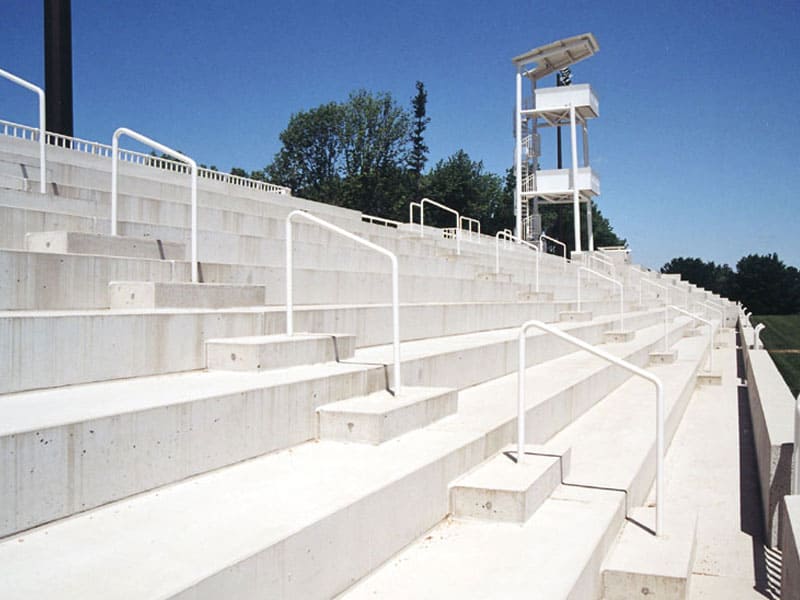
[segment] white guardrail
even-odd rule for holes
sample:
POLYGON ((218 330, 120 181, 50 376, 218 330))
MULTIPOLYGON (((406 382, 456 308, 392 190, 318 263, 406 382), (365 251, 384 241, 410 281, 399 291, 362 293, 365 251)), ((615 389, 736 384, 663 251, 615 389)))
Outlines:
MULTIPOLYGON (((291 188, 249 178, 204 168, 198 166, 198 178, 205 179, 238 186, 254 190, 285 195, 291 195, 291 188)), ((45 132, 45 144, 105 158, 111 158, 113 154, 113 147, 99 142, 64 135, 52 132, 45 132)), ((189 173, 185 163, 136 151, 121 149, 118 156, 121 161, 181 173, 189 173)), ((34 140, 39 138, 38 129, 8 121, 0 120, 0 133, 5 136, 28 140, 34 140)))
MULTIPOLYGON (((708 342, 708 365, 707 369, 710 373, 713 369, 713 352, 714 346, 713 342, 714 332, 713 324, 709 321, 696 314, 681 308, 675 305, 670 305, 667 310, 671 309, 690 317, 707 325, 709 329, 708 342)), ((665 319, 665 333, 667 327, 665 319)))
MULTIPOLYGON (((46 122, 45 99, 45 93, 43 89, 7 71, 0 69, 0 76, 12 82, 37 94, 38 98, 39 126, 38 131, 2 121, 4 134, 7 135, 9 123, 16 130, 24 134, 26 129, 32 134, 34 131, 39 142, 40 164, 40 194, 46 194, 46 122)), ((34 140, 34 135, 30 135, 27 139, 34 140)))
POLYGON ((610 282, 619 287, 620 295, 620 331, 624 331, 624 287, 622 283, 613 278, 584 266, 580 266, 577 271, 577 309, 580 313, 582 301, 581 292, 581 273, 584 272, 594 275, 610 282))
POLYGON ((589 261, 593 261, 598 262, 602 265, 609 267, 609 274, 614 277, 616 277, 616 269, 614 264, 610 261, 594 254, 587 254, 589 261))
POLYGON ((660 537, 663 533, 664 491, 664 417, 665 413, 663 385, 660 379, 651 373, 585 342, 539 320, 530 320, 523 324, 519 329, 518 370, 517 460, 520 465, 524 462, 526 431, 525 417, 526 399, 525 381, 526 361, 526 333, 528 329, 536 328, 556 336, 582 349, 653 383, 656 389, 656 518, 655 535, 660 537))
POLYGON ((460 231, 461 217, 459 212, 442 204, 428 198, 424 198, 418 202, 411 202, 409 205, 409 221, 410 225, 414 225, 413 216, 413 211, 414 207, 418 207, 420 214, 420 237, 424 237, 424 208, 425 204, 430 204, 450 213, 455 215, 456 219, 456 236, 455 234, 456 241, 457 255, 460 255, 460 242, 461 238, 460 231))
POLYGON ((562 254, 564 261, 562 270, 566 272, 567 264, 569 261, 567 254, 567 245, 563 242, 557 239, 542 233, 539 238, 540 243, 540 247, 543 251, 544 247, 543 244, 543 240, 549 241, 557 245, 562 248, 562 254))
POLYGON ((667 287, 663 285, 654 282, 647 279, 642 278, 640 279, 639 294, 639 301, 640 305, 643 304, 643 295, 644 283, 654 287, 658 288, 664 291, 664 298, 666 303, 669 304, 669 291, 667 287))
POLYGON ((394 392, 396 396, 400 395, 402 387, 401 378, 400 351, 399 300, 399 285, 398 262, 396 255, 390 251, 374 243, 341 228, 310 213, 300 210, 294 210, 288 214, 285 221, 286 250, 286 313, 287 335, 294 335, 293 308, 293 254, 292 231, 292 218, 303 218, 384 255, 390 259, 392 270, 392 304, 394 392))
POLYGON ((194 160, 164 145, 133 130, 121 126, 114 132, 112 140, 112 179, 111 202, 111 234, 116 236, 118 221, 117 215, 118 197, 118 183, 119 137, 125 135, 188 164, 191 170, 191 275, 193 284, 199 282, 197 254, 197 179, 198 166, 194 160))
POLYGON ((507 229, 496 232, 495 239, 495 272, 497 275, 500 271, 500 240, 501 238, 509 242, 516 242, 529 248, 535 251, 536 257, 535 288, 536 293, 540 291, 539 283, 540 259, 541 251, 536 245, 526 241, 514 235, 507 229))

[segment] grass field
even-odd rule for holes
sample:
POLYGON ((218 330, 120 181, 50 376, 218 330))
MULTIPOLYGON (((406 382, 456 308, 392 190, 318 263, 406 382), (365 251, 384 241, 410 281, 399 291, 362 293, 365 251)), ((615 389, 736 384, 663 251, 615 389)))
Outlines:
POLYGON ((793 315, 778 315, 752 316, 751 321, 754 325, 760 322, 766 326, 761 335, 761 339, 784 379, 795 396, 800 392, 800 314, 793 315))

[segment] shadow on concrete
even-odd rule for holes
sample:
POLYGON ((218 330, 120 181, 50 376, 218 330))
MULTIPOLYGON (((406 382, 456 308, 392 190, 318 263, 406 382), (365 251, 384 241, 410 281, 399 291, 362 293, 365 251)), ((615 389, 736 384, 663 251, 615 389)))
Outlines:
POLYGON ((396 393, 390 386, 389 365, 382 363, 375 363, 353 360, 338 360, 338 346, 336 352, 337 362, 341 364, 369 367, 379 367, 383 370, 384 390, 394 397, 396 393))
POLYGON ((738 387, 738 411, 740 486, 739 495, 741 531, 750 536, 752 541, 753 564, 755 581, 753 589, 766 598, 780 599, 781 561, 780 551, 769 547, 765 542, 763 513, 752 428, 747 387, 743 385, 738 387))

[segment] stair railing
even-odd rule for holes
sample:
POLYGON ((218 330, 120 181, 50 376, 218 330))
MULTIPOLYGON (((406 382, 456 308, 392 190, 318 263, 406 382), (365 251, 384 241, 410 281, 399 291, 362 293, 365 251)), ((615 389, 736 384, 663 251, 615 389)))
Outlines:
POLYGON ((524 463, 526 431, 525 415, 526 397, 525 385, 526 355, 526 333, 528 329, 536 328, 556 336, 592 354, 653 383, 656 391, 656 518, 655 535, 660 537, 663 533, 664 491, 664 422, 665 414, 663 384, 659 378, 651 373, 571 335, 557 328, 537 320, 531 320, 524 323, 519 329, 518 370, 517 374, 518 382, 517 447, 517 464, 524 463))
POLYGON ((761 331, 766 328, 766 325, 762 323, 758 323, 754 329, 754 338, 753 349, 758 350, 764 348, 760 338, 761 331))
POLYGON ((114 133, 112 139, 112 181, 111 204, 111 235, 117 236, 118 175, 119 149, 119 137, 125 135, 139 142, 188 164, 191 169, 191 276, 193 284, 199 282, 197 252, 197 184, 198 168, 196 163, 193 159, 135 131, 121 126, 114 133))
POLYGON ((639 297, 639 301, 640 305, 643 304, 643 288, 645 283, 653 287, 659 288, 664 291, 665 302, 669 304, 669 291, 667 287, 644 278, 640 279, 639 297))
POLYGON ((516 242, 529 248, 535 251, 536 257, 535 286, 535 291, 540 292, 539 278, 540 264, 540 258, 541 252, 537 245, 533 244, 514 235, 508 229, 500 231, 495 234, 495 273, 500 273, 500 238, 512 242, 516 242))
POLYGON ((293 308, 293 262, 292 219, 297 218, 305 219, 386 256, 390 259, 392 270, 392 305, 394 389, 395 395, 400 395, 402 388, 400 362, 399 290, 398 261, 396 255, 390 251, 368 240, 343 229, 310 213, 300 210, 294 210, 287 215, 285 222, 286 250, 285 276, 286 288, 286 315, 287 335, 294 335, 293 308))
POLYGON ((415 205, 419 207, 420 217, 420 237, 424 237, 424 208, 426 204, 430 204, 455 215, 456 219, 456 242, 457 254, 460 255, 460 241, 461 237, 460 232, 460 223, 461 221, 459 212, 447 206, 427 198, 423 198, 420 202, 412 202, 409 207, 410 221, 413 225, 413 208, 415 205))
POLYGON ((624 331, 624 287, 621 282, 611 277, 593 270, 584 266, 579 266, 577 273, 577 311, 581 311, 582 298, 581 289, 581 273, 586 272, 591 275, 594 275, 610 282, 619 287, 620 295, 620 331, 624 331))
POLYGON ((20 86, 36 93, 38 97, 39 119, 39 127, 38 140, 39 144, 40 180, 40 194, 46 194, 46 152, 45 148, 46 142, 46 122, 45 99, 45 93, 43 89, 7 71, 0 69, 0 76, 20 86))
POLYGON ((709 309, 719 314, 720 320, 720 328, 724 326, 724 319, 725 321, 724 311, 717 306, 713 304, 708 301, 706 301, 699 304, 708 310, 709 309))
MULTIPOLYGON (((690 317, 707 325, 709 329, 708 342, 708 366, 707 368, 709 372, 713 370, 713 339, 714 333, 713 328, 713 324, 709 321, 692 312, 683 309, 675 305, 671 305, 667 308, 690 317)), ((665 321, 665 336, 667 327, 666 320, 665 321)))
POLYGON ((616 277, 616 269, 614 264, 609 260, 600 257, 594 254, 588 254, 589 261, 593 261, 598 262, 603 265, 609 267, 610 271, 610 275, 616 277))
POLYGON ((542 241, 545 240, 549 241, 557 245, 562 248, 562 253, 564 261, 562 270, 566 272, 567 264, 569 261, 567 254, 567 245, 563 242, 559 240, 542 233, 539 237, 540 242, 540 246, 542 246, 542 241))
POLYGON ((467 239, 472 243, 474 234, 476 237, 476 243, 480 244, 481 240, 481 225, 479 220, 461 215, 459 219, 459 228, 467 230, 467 239), (467 228, 463 227, 466 222, 467 228))

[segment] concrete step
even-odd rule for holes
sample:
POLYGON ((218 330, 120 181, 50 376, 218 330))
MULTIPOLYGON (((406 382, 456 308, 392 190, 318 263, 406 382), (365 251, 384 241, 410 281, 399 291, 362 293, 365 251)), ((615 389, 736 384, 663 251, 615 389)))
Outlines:
POLYGON ((185 260, 187 256, 185 244, 149 238, 139 238, 124 236, 113 236, 109 234, 77 232, 73 231, 46 231, 42 232, 27 233, 25 240, 25 249, 34 252, 47 252, 67 254, 82 254, 116 256, 167 260, 185 260))
POLYGON ((450 488, 451 512, 457 518, 467 518, 491 521, 525 523, 561 482, 563 466, 560 457, 540 454, 533 448, 526 448, 526 454, 520 464, 515 449, 507 449, 455 481, 450 488))
POLYGON ((297 333, 293 335, 250 336, 212 339, 206 341, 207 368, 213 370, 256 371, 345 360, 353 357, 355 350, 355 336, 347 334, 320 334, 297 333))
POLYGON ((559 320, 567 322, 578 322, 591 321, 593 317, 593 312, 586 310, 579 311, 575 310, 570 310, 568 311, 563 311, 559 313, 559 320))
MULTIPOLYGON (((448 519, 421 535, 416 541, 338 598, 350 600, 365 598, 432 598, 447 597, 470 598, 530 598, 533 590, 541 598, 596 598, 602 595, 601 565, 632 507, 644 501, 654 474, 653 447, 655 443, 653 386, 648 382, 629 380, 551 438, 547 444, 571 445, 570 473, 526 523, 520 525, 470 519, 448 519), (450 576, 454 564, 458 564, 459 578, 450 576)), ((703 346, 694 340, 679 341, 682 356, 693 356, 676 364, 659 366, 653 370, 664 382, 667 396, 668 440, 675 430, 694 386, 694 375, 703 357, 703 346)))
POLYGON ((405 386, 398 397, 384 390, 365 396, 355 397, 324 405, 317 409, 320 439, 379 444, 415 429, 424 427, 455 412, 457 408, 457 391, 449 388, 430 388, 405 386))
MULTIPOLYGON (((87 598, 106 597, 110 588, 118 598, 156 598, 188 593, 217 597, 247 597, 251 592, 280 597, 331 597, 365 575, 444 517, 448 510, 448 486, 456 477, 511 442, 516 400, 505 390, 514 390, 516 377, 510 376, 461 392, 458 413, 379 446, 319 441, 248 461, 144 494, 0 542, 0 561, 12 576, 0 579, 0 595, 7 599, 32 595, 87 598), (40 577, 37 565, 48 564, 48 578, 40 577), (176 555, 196 557, 191 561, 169 560, 176 555), (94 550, 85 551, 87 540, 94 550)), ((573 420, 626 377, 591 357, 570 355, 530 369, 526 376, 538 381, 536 399, 528 408, 531 438, 548 437, 564 425, 560 418, 535 418, 547 414, 573 420)), ((658 341, 660 328, 652 328, 641 342, 615 345, 612 351, 626 355, 646 353, 658 341)), ((612 496, 619 506, 619 493, 582 490, 586 494, 612 496)))
POLYGON ((210 308, 214 309, 253 306, 263 306, 266 288, 262 285, 234 285, 230 284, 155 282, 146 281, 112 281, 108 283, 109 291, 109 304, 111 309, 149 309, 172 308, 210 308))
MULTIPOLYGON (((391 357, 391 346, 359 350, 351 361, 252 373, 219 371, 188 373, 83 385, 0 396, 0 456, 9 462, 3 472, 19 474, 6 493, 11 497, 1 502, 0 536, 87 509, 202 472, 313 439, 318 433, 318 407, 385 390, 388 383, 383 357, 391 357)), ((516 356, 505 357, 517 340, 514 331, 497 331, 403 344, 403 378, 407 385, 463 389, 512 372, 516 367, 516 356)), ((531 365, 568 354, 572 349, 535 335, 530 337, 528 357, 531 365)), ((427 414, 437 417, 450 409, 451 398, 433 398, 430 404, 406 407, 391 418, 418 419, 427 414)), ((579 325, 571 333, 586 339, 596 339, 601 325, 579 325)))

